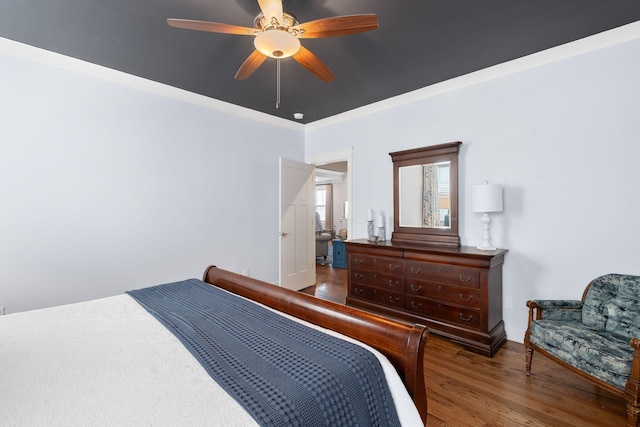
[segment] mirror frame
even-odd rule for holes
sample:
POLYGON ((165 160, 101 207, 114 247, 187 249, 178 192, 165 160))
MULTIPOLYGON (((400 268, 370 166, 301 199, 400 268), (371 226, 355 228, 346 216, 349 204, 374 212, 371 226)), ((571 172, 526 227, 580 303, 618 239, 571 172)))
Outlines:
POLYGON ((403 243, 415 243, 450 246, 460 246, 460 239, 458 233, 458 157, 459 147, 463 142, 458 141, 449 143, 390 153, 393 164, 394 196, 394 230, 392 234, 392 242, 403 243), (400 227, 399 222, 399 200, 399 167, 441 162, 451 161, 450 189, 451 195, 450 229, 412 227, 400 227))

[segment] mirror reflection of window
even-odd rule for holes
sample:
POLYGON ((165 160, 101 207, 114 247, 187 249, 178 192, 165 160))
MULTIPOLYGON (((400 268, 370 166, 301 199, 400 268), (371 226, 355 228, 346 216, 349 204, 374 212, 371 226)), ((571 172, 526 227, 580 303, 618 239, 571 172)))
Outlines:
POLYGON ((451 166, 450 161, 443 162, 399 167, 399 202, 401 207, 399 221, 399 226, 404 227, 437 228, 450 228, 451 195, 450 188, 450 174, 451 166))
POLYGON ((449 228, 450 193, 449 188, 450 162, 441 162, 422 165, 424 182, 423 211, 423 226, 429 228, 449 228))
POLYGON ((423 170, 423 181, 424 185, 422 202, 423 204, 423 227, 434 228, 439 227, 439 209, 438 198, 439 194, 438 185, 438 171, 437 164, 426 164, 422 166, 423 170))
POLYGON ((440 164, 439 163, 437 168, 438 190, 438 206, 439 210, 438 215, 438 227, 450 228, 449 216, 450 212, 450 162, 444 162, 440 164))

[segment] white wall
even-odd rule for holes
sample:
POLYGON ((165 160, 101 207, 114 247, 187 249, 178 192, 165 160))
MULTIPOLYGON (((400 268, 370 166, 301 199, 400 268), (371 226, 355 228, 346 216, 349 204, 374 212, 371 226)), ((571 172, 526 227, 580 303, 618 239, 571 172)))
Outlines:
POLYGON ((252 276, 271 282, 278 282, 278 157, 304 161, 304 127, 280 126, 157 95, 8 54, 0 51, 0 305, 13 312, 112 295, 131 289, 202 275, 206 266, 212 263, 235 272, 248 267, 252 276))
MULTIPOLYGON (((492 242, 499 247, 508 249, 503 272, 504 318, 509 339, 521 342, 526 328, 526 300, 534 298, 562 298, 579 299, 586 284, 593 278, 610 272, 640 274, 640 232, 638 188, 640 181, 640 38, 592 52, 388 109, 307 128, 306 156, 353 146, 353 192, 354 238, 366 238, 366 218, 369 207, 391 216, 393 210, 392 165, 389 152, 461 140, 459 188, 460 236, 463 245, 477 245, 481 239, 480 215, 470 211, 470 186, 487 181, 504 185, 504 212, 492 216, 492 242)), ((393 227, 390 218, 386 227, 393 227)))
POLYGON ((392 226, 392 167, 389 152, 459 140, 463 142, 460 155, 460 234, 463 245, 477 245, 481 236, 480 216, 469 211, 470 187, 485 180, 505 185, 504 213, 493 215, 492 235, 495 245, 509 249, 504 268, 504 315, 509 339, 521 341, 526 324, 525 300, 532 298, 579 298, 588 280, 609 272, 640 274, 637 245, 640 238, 638 211, 640 108, 640 40, 635 40, 450 92, 426 97, 394 108, 316 126, 300 127, 283 126, 135 89, 0 52, 0 305, 12 312, 117 294, 127 289, 198 276, 210 262, 237 272, 249 267, 252 276, 274 283, 277 279, 277 163, 280 156, 298 160, 353 147, 353 188, 350 206, 354 238, 365 237, 367 209, 386 215, 388 231, 392 226))

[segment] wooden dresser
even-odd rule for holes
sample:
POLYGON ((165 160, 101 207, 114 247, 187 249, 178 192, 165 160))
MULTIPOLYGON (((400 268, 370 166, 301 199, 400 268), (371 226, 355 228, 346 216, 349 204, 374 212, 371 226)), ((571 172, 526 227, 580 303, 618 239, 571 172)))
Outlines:
POLYGON ((502 266, 506 250, 484 251, 472 247, 432 246, 408 243, 402 244, 391 242, 372 243, 365 240, 346 241, 348 276, 348 305, 426 325, 431 332, 448 337, 470 350, 491 357, 495 354, 506 339, 502 314, 502 266))

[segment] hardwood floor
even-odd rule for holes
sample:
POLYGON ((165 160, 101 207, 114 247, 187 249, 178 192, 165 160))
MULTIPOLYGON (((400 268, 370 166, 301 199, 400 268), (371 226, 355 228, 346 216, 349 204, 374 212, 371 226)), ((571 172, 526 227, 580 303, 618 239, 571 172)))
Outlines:
MULTIPOLYGON (((428 393, 428 413, 427 426, 558 426, 626 426, 626 408, 622 399, 594 386, 539 354, 534 354, 531 377, 526 377, 524 365, 524 346, 509 340, 492 359, 467 351, 445 339, 432 334, 429 339, 425 356, 425 381, 428 393)), ((317 264, 317 285, 302 291, 322 298, 345 304, 346 296, 346 270, 317 264)))

